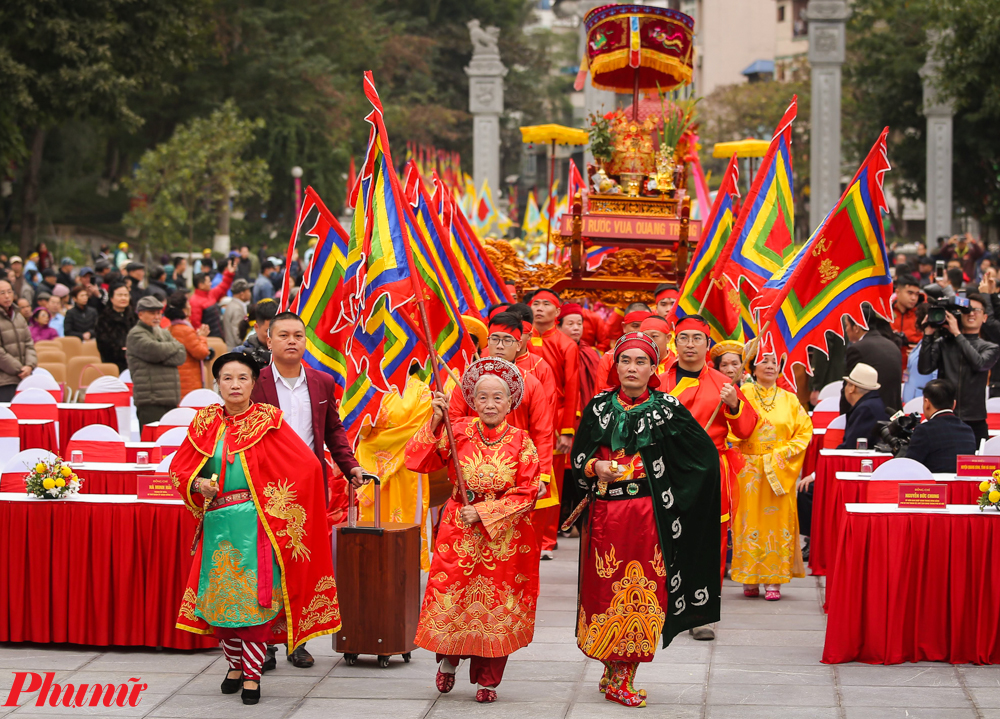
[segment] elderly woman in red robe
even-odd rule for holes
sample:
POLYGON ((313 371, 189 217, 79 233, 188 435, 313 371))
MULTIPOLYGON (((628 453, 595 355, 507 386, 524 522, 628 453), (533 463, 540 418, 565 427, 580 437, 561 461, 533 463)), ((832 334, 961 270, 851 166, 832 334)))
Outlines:
POLYGON ((506 417, 519 404, 523 393, 523 382, 515 365, 495 357, 478 360, 466 370, 460 387, 466 401, 478 413, 476 418, 465 417, 451 421, 462 479, 455 476, 454 461, 442 421, 448 411, 449 397, 438 392, 434 394, 432 419, 408 443, 406 465, 411 471, 430 472, 447 466, 456 489, 444 507, 415 640, 417 645, 436 653, 439 665, 435 683, 441 693, 451 692, 460 659, 470 658, 470 681, 477 685, 477 702, 494 702, 508 656, 532 641, 539 582, 539 546, 529 518, 539 486, 539 458, 528 433, 507 424, 506 417))
POLYGON ((283 420, 281 409, 249 400, 260 371, 254 361, 242 353, 228 353, 217 360, 212 370, 224 404, 205 407, 196 414, 187 436, 171 462, 170 476, 182 499, 199 520, 191 567, 176 626, 185 631, 218 636, 230 668, 221 688, 223 694, 235 694, 241 687, 243 704, 257 704, 260 697, 260 676, 267 643, 287 643, 290 653, 310 639, 339 631, 341 624, 326 515, 321 467, 313 452, 283 420))

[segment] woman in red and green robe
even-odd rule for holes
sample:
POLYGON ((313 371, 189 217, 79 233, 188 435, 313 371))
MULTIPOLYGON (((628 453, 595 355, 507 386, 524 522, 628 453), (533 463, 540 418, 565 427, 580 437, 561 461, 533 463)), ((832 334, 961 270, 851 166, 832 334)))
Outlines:
MULTIPOLYGON (((457 478, 449 471, 456 488, 444 507, 415 640, 416 644, 435 653, 439 666, 436 681, 438 690, 447 694, 454 686, 455 672, 461 659, 470 658, 470 681, 477 685, 477 702, 493 702, 509 655, 532 641, 539 582, 539 546, 529 517, 539 488, 540 467, 536 449, 526 431, 508 425, 506 416, 521 400, 524 386, 518 369, 510 362, 492 357, 475 362, 465 371, 460 388, 468 405, 476 410, 478 417, 451 420, 466 496, 460 495, 457 478)), ((448 413, 449 397, 435 392, 431 421, 417 432, 407 446, 406 466, 413 471, 429 472, 454 465, 442 419, 448 413)))
POLYGON ((221 357, 212 368, 225 406, 212 405, 197 412, 184 442, 172 460, 170 474, 176 489, 199 521, 190 573, 179 611, 177 628, 219 637, 230 667, 221 692, 233 694, 243 685, 243 703, 256 705, 260 695, 260 673, 267 643, 287 642, 290 652, 312 638, 336 632, 341 626, 325 507, 321 467, 313 452, 283 420, 282 412, 273 406, 249 401, 259 371, 252 359, 236 352, 221 357))

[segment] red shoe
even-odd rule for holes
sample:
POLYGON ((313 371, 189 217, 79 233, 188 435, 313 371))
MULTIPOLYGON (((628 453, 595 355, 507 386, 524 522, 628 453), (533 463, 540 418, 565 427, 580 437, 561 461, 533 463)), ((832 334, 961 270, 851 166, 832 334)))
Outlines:
POLYGON ((497 693, 494 689, 481 688, 477 690, 476 701, 480 703, 494 703, 497 699, 497 693))
POLYGON ((440 693, 444 694, 448 693, 453 689, 455 682, 455 673, 448 674, 438 670, 436 677, 436 687, 440 693))
POLYGON ((755 598, 759 597, 760 593, 759 587, 755 586, 751 587, 744 585, 743 592, 744 596, 750 598, 755 598))
POLYGON ((781 594, 780 589, 774 589, 772 590, 766 590, 765 595, 765 601, 777 601, 781 599, 781 594))
POLYGON ((606 699, 627 707, 637 708, 646 707, 646 690, 636 690, 633 685, 633 681, 637 667, 637 663, 621 662, 615 666, 615 671, 607 688, 605 695, 606 699))

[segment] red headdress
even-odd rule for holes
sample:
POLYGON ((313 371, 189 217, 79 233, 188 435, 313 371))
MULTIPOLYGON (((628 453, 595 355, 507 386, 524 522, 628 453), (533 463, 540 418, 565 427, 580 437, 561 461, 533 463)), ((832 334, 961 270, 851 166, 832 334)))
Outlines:
POLYGON ((678 334, 686 330, 695 330, 703 332, 706 336, 710 336, 710 328, 708 324, 703 318, 698 315, 690 315, 677 321, 674 331, 678 334))
POLYGON ((515 320, 517 320, 519 326, 515 328, 510 327, 505 324, 496 321, 496 315, 489 318, 489 331, 492 332, 495 325, 500 331, 513 335, 518 341, 522 338, 524 330, 524 323, 512 313, 504 313, 513 316, 515 320))
POLYGON ((583 310, 582 306, 576 303, 569 303, 562 305, 559 316, 559 320, 566 316, 575 314, 578 315, 583 316, 583 310))
POLYGON ((622 321, 623 326, 637 322, 640 322, 649 317, 651 313, 645 310, 639 310, 625 314, 622 321))
MULTIPOLYGON (((613 388, 621 385, 617 367, 618 361, 622 352, 631 349, 640 349, 649 357, 653 368, 659 365, 659 352, 657 346, 649 336, 641 332, 628 332, 618 340, 613 351, 614 363, 608 374, 607 381, 613 388)), ((649 378, 648 387, 652 389, 659 387, 659 379, 655 373, 649 378)))
POLYGON ((653 314, 644 319, 640 325, 639 330, 643 332, 649 330, 653 330, 668 333, 670 332, 670 326, 665 318, 655 314, 653 314))
POLYGON ((531 298, 532 303, 536 300, 546 300, 550 302, 555 306, 560 307, 562 303, 558 296, 548 289, 540 289, 534 293, 531 298))
POLYGON ((468 367, 462 378, 462 390, 464 398, 469 407, 474 407, 474 397, 476 384, 480 378, 490 375, 497 377, 507 384, 510 391, 511 402, 510 411, 512 412, 520 403, 523 396, 524 388, 523 380, 519 371, 515 365, 503 359, 495 357, 488 357, 475 362, 468 367))
POLYGON ((668 298, 679 299, 679 292, 675 286, 671 285, 659 290, 655 295, 655 300, 657 303, 664 298, 668 298))

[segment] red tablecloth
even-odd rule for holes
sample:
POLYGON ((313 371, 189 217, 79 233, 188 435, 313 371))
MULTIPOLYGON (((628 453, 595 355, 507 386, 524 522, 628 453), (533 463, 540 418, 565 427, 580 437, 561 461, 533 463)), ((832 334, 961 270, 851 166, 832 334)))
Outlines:
POLYGON ((803 477, 807 477, 815 472, 820 450, 823 446, 825 431, 818 434, 814 432, 806 449, 805 456, 801 473, 803 477))
POLYGON ((40 448, 58 454, 59 448, 56 437, 55 422, 51 421, 44 422, 18 423, 21 450, 40 448))
POLYGON ((996 572, 996 549, 1000 544, 1000 516, 994 511, 962 515, 925 513, 845 513, 838 544, 835 575, 828 578, 827 594, 829 611, 823 662, 834 663, 856 661, 879 664, 925 661, 985 664, 1000 663, 1000 572, 996 572))
POLYGON ((825 576, 833 561, 838 522, 843 515, 845 501, 840 495, 839 484, 836 479, 836 472, 858 472, 861 468, 860 464, 862 459, 872 459, 874 468, 891 458, 891 455, 870 453, 866 455, 826 455, 821 451, 817 459, 816 468, 816 477, 813 487, 813 500, 811 524, 809 564, 812 576, 825 576))
MULTIPOLYGON (((898 496, 897 483, 892 481, 891 499, 874 497, 868 491, 873 482, 872 480, 845 479, 838 479, 837 483, 841 498, 844 503, 868 503, 889 501, 894 503, 898 496)), ((943 484, 948 486, 948 503, 959 505, 977 504, 978 499, 982 494, 978 486, 982 480, 969 481, 963 480, 942 481, 935 479, 934 484, 943 484)))
POLYGON ((945 484, 949 487, 948 496, 948 502, 951 504, 977 504, 982 492, 978 487, 982 479, 971 481, 965 480, 939 481, 935 483, 945 484))
POLYGON ((80 494, 111 494, 115 495, 130 494, 136 494, 136 478, 141 474, 151 474, 154 467, 146 467, 142 469, 130 468, 120 470, 102 470, 80 469, 76 470, 77 474, 85 480, 80 490, 80 494))
POLYGON ((75 432, 83 427, 95 424, 102 424, 114 428, 118 427, 117 417, 114 406, 109 404, 87 405, 59 404, 59 437, 60 451, 64 458, 69 459, 65 454, 69 440, 75 432))
POLYGON ((216 639, 174 629, 177 614, 190 564, 190 548, 196 522, 185 506, 141 503, 94 503, 71 499, 15 501, 0 498, 0 609, 0 641, 83 644, 105 646, 159 646, 177 649, 211 648, 219 645, 216 639))

